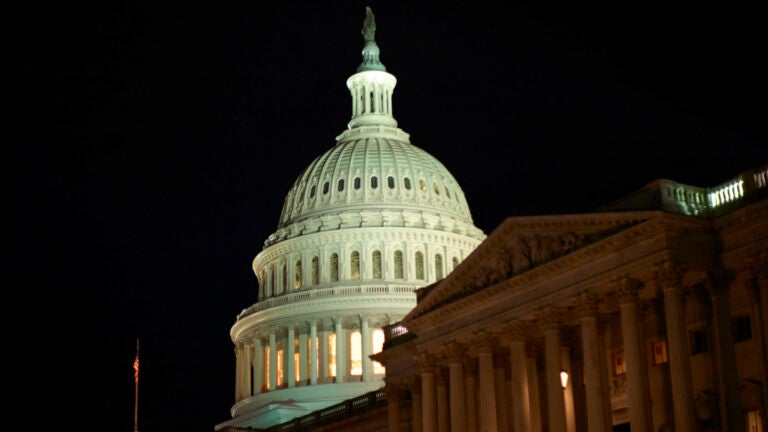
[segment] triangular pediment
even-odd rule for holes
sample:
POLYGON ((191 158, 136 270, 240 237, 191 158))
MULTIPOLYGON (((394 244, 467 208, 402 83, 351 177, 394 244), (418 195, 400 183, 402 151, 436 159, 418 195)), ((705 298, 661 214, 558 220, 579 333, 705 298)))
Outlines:
POLYGON ((517 217, 509 217, 451 273, 444 279, 421 289, 417 292, 418 304, 407 317, 414 318, 444 304, 450 303, 455 298, 465 297, 468 293, 477 292, 564 256, 660 215, 657 211, 642 212, 596 213, 585 214, 517 217))

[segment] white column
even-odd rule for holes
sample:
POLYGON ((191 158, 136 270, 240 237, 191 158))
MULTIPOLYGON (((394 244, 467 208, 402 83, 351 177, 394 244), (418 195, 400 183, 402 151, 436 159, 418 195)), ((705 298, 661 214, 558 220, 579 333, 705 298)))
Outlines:
POLYGON ((477 348, 479 384, 480 388, 479 413, 480 432, 497 432, 497 413, 494 382, 493 359, 493 340, 492 335, 484 331, 480 331, 476 333, 474 342, 477 348))
POLYGON ((335 317, 334 320, 335 324, 336 344, 336 383, 344 382, 344 377, 346 374, 346 359, 345 336, 343 331, 342 318, 340 317, 335 317))
POLYGON ((276 334, 275 336, 276 329, 273 327, 269 329, 269 386, 271 391, 276 390, 277 366, 277 359, 276 338, 276 334))
POLYGON ((515 432, 528 432, 531 430, 530 421, 530 407, 527 366, 525 348, 525 337, 526 329, 524 324, 519 321, 512 321, 507 325, 506 330, 511 340, 510 349, 511 393, 510 391, 512 419, 512 430, 515 432))
POLYGON ((645 364, 646 358, 643 350, 642 331, 639 325, 637 295, 642 287, 641 281, 627 277, 622 277, 614 282, 614 287, 619 296, 623 344, 627 369, 627 377, 628 397, 631 402, 629 406, 630 427, 634 431, 649 432, 653 429, 650 420, 650 405, 647 388, 645 384, 645 375, 646 371, 645 364))
POLYGON ((329 331, 330 323, 326 320, 324 320, 323 325, 324 329, 320 332, 320 336, 318 340, 319 357, 318 380, 325 383, 329 375, 329 331))
POLYGON ((657 266, 657 277, 664 294, 664 305, 667 330, 671 388, 675 427, 675 432, 685 432, 697 430, 693 400, 687 332, 681 293, 682 289, 682 268, 668 260, 657 266))
POLYGON ((244 352, 243 361, 242 390, 242 394, 244 398, 249 398, 252 394, 251 384, 252 380, 251 376, 252 372, 252 348, 250 343, 244 343, 243 348, 243 354, 244 352))
POLYGON ((313 318, 310 322, 310 384, 313 385, 317 384, 317 380, 318 376, 317 372, 319 368, 318 367, 317 325, 317 320, 313 318))
POLYGON ((497 430, 502 431, 508 431, 510 422, 509 419, 509 405, 507 395, 507 391, 508 383, 506 377, 506 372, 505 368, 509 359, 495 351, 493 356, 494 372, 494 378, 495 398, 497 410, 497 430))
POLYGON ((546 310, 542 320, 542 327, 545 339, 545 373, 547 389, 549 432, 566 432, 565 409, 562 386, 560 378, 561 367, 560 350, 560 327, 559 317, 557 311, 551 310, 546 310))
POLYGON ((421 352, 417 358, 417 360, 420 370, 421 379, 422 411, 422 428, 423 432, 437 432, 437 407, 435 377, 435 362, 433 356, 425 352, 421 352))
POLYGON ((243 399, 242 381, 243 371, 243 347, 241 343, 237 343, 235 349, 236 360, 235 395, 235 401, 239 401, 243 399))
POLYGON ((371 381, 372 373, 372 360, 369 358, 372 353, 373 345, 372 340, 372 336, 367 317, 359 314, 361 329, 362 360, 362 381, 366 382, 371 381))
POLYGON ((608 428, 606 423, 603 382, 599 373, 604 367, 598 343, 598 324, 597 320, 598 300, 594 294, 584 294, 581 299, 580 310, 581 333, 584 369, 584 380, 587 409, 586 413, 588 428, 588 432, 608 432, 608 428))
POLYGON ((264 366, 263 363, 263 351, 261 337, 261 333, 255 333, 253 340, 254 347, 253 368, 253 394, 257 394, 261 393, 263 384, 262 378, 264 366))
POLYGON ((295 349, 295 333, 294 335, 295 327, 294 329, 295 323, 289 323, 288 325, 286 343, 287 347, 284 348, 284 354, 287 367, 285 368, 286 372, 284 380, 289 388, 295 386, 295 367, 296 367, 294 359, 295 349))
POLYGON ((449 391, 450 413, 450 427, 451 432, 463 432, 467 430, 466 416, 465 413, 466 409, 464 382, 462 363, 466 349, 460 344, 456 342, 451 342, 444 346, 444 354, 448 361, 449 367, 449 391))
MULTIPOLYGON (((564 396, 565 413, 566 421, 566 428, 568 432, 576 432, 576 418, 574 402, 574 394, 573 389, 574 385, 573 381, 574 377, 573 370, 570 359, 570 346, 561 346, 561 368, 569 374, 569 378, 566 386, 563 390, 564 396)), ((561 343, 566 341, 566 338, 561 338, 561 343)))

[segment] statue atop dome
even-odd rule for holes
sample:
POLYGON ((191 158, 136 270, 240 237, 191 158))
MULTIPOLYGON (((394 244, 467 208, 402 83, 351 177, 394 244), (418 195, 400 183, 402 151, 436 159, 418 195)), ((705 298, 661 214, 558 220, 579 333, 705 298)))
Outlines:
POLYGON ((370 70, 386 71, 386 69, 379 59, 380 50, 375 41, 376 24, 374 15, 370 7, 366 6, 366 15, 361 32, 364 38, 365 44, 362 53, 363 61, 357 69, 358 72, 370 70))
POLYGON ((376 27, 375 18, 373 13, 370 7, 366 6, 366 15, 361 32, 363 34, 365 42, 375 41, 375 33, 376 27))

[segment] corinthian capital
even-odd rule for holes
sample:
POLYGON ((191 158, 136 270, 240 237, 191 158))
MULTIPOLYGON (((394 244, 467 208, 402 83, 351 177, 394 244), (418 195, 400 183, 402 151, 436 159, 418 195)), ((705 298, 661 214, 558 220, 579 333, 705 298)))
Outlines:
POLYGON ((435 369, 436 363, 436 356, 425 351, 418 354, 415 358, 416 362, 419 366, 420 370, 425 373, 433 373, 435 369))
POLYGON ((503 329, 512 341, 525 341, 527 335, 530 331, 530 323, 520 320, 516 319, 512 319, 505 323, 503 329))
POLYGON ((626 276, 624 276, 619 278, 612 280, 612 286, 619 298, 621 304, 636 303, 638 294, 642 290, 643 286, 642 281, 626 276))
POLYGON ((465 354, 466 350, 465 346, 458 342, 453 341, 446 344, 441 347, 441 353, 444 358, 448 360, 449 363, 461 363, 465 354))
POLYGON ((673 288, 678 288, 682 286, 682 278, 685 270, 678 264, 670 260, 665 260, 655 264, 656 270, 656 279, 659 285, 662 289, 673 288))
POLYGON ((494 337, 491 333, 482 330, 475 332, 475 336, 473 341, 477 348, 479 352, 492 352, 494 344, 494 337))
POLYGON ((552 307, 547 307, 540 311, 538 317, 538 323, 540 327, 544 330, 560 329, 562 325, 562 316, 561 312, 558 308, 552 307))
POLYGON ((598 295, 590 291, 586 291, 580 295, 578 301, 578 305, 580 317, 584 318, 589 317, 596 317, 598 313, 599 303, 599 299, 598 295))

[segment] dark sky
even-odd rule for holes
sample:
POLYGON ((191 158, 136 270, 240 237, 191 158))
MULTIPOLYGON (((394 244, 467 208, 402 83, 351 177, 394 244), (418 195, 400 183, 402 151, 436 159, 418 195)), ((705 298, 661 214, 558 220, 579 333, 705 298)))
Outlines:
POLYGON ((132 367, 137 336, 142 342, 139 430, 209 431, 227 418, 234 395, 234 353, 228 332, 238 312, 256 301, 257 283, 250 264, 276 225, 286 191, 311 160, 331 147, 350 119, 351 105, 345 82, 359 64, 365 5, 373 6, 382 61, 398 80, 393 102, 395 117, 414 143, 441 160, 463 187, 476 224, 488 234, 507 216, 586 212, 663 177, 698 186, 712 186, 768 161, 765 120, 765 26, 755 9, 623 2, 525 5, 514 1, 491 7, 473 3, 385 2, 134 2, 14 6, 5 16, 11 37, 6 40, 7 136, 4 178, 12 206, 4 234, 6 249, 3 313, 6 354, 3 381, 7 412, 29 427, 77 426, 81 430, 132 431, 134 393, 132 367))

